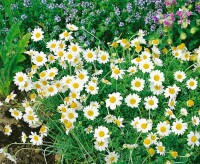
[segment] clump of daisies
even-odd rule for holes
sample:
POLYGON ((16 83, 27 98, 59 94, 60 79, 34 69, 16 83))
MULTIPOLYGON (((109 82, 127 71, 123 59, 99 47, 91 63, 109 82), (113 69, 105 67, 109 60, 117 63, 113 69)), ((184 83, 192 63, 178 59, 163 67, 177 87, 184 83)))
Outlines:
MULTIPOLYGON (((45 136, 61 127, 60 131, 64 132, 68 140, 77 132, 80 142, 85 139, 89 142, 93 142, 90 148, 95 154, 99 153, 98 159, 91 158, 96 162, 103 160, 107 163, 114 163, 118 162, 125 163, 131 162, 136 154, 141 151, 140 158, 140 163, 144 160, 151 160, 151 157, 160 156, 163 160, 167 159, 176 160, 188 156, 184 153, 189 149, 195 151, 199 144, 199 117, 200 113, 199 100, 199 81, 197 72, 191 69, 191 62, 192 54, 199 51, 190 52, 184 44, 169 49, 165 48, 166 55, 163 54, 162 45, 158 39, 150 40, 145 40, 145 32, 141 30, 133 37, 129 39, 124 38, 120 39, 118 38, 110 45, 110 50, 105 50, 100 47, 92 48, 78 44, 75 40, 75 33, 79 28, 69 23, 64 30, 58 36, 59 39, 48 40, 46 44, 46 51, 41 51, 36 48, 24 52, 30 55, 32 65, 29 73, 17 72, 14 78, 14 83, 18 86, 19 90, 27 92, 29 96, 22 104, 22 108, 19 109, 15 108, 10 109, 11 115, 17 119, 23 119, 31 128, 40 127, 40 132, 32 131, 29 135, 22 132, 22 143, 29 142, 35 145, 42 145, 45 136), (44 107, 52 103, 52 109, 44 107), (123 151, 123 148, 128 148, 130 153, 123 151), (56 126, 49 124, 53 120, 56 126), (184 149, 179 148, 184 145, 184 149), (167 143, 171 140, 172 143, 167 143)), ((41 29, 37 28, 32 32, 32 39, 36 42, 40 42, 46 34, 41 29)), ((6 100, 7 104, 14 99, 16 94, 12 93, 6 100)), ((7 129, 7 134, 10 135, 11 130, 7 129)), ((51 133, 58 136, 60 133, 51 133)))

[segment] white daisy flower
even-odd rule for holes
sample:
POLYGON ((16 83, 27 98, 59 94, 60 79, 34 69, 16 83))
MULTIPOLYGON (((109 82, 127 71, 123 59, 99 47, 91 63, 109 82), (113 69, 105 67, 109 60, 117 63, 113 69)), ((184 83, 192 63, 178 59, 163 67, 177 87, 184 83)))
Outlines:
POLYGON ((12 132, 12 130, 10 126, 11 125, 6 125, 4 128, 4 134, 8 136, 10 136, 12 132))
POLYGON ((99 127, 95 129, 94 135, 94 139, 95 137, 97 141, 104 141, 104 140, 109 138, 110 137, 108 128, 107 128, 103 126, 99 126, 99 127))
POLYGON ((26 143, 27 137, 27 135, 23 132, 22 131, 21 140, 23 143, 26 143))
POLYGON ((68 135, 70 131, 71 130, 75 127, 74 126, 72 122, 65 120, 64 121, 65 129, 65 133, 68 135))
POLYGON ((78 29, 78 27, 74 25, 69 23, 69 24, 66 25, 67 28, 71 31, 77 31, 78 29))
POLYGON ((150 133, 146 136, 151 139, 151 143, 154 144, 156 144, 158 139, 157 135, 156 134, 151 132, 152 133, 150 133))
POLYGON ((22 118, 22 112, 18 110, 15 108, 14 109, 10 108, 9 111, 11 113, 11 117, 12 116, 16 119, 18 120, 22 118))
POLYGON ((88 127, 83 130, 87 133, 86 134, 94 133, 93 132, 93 128, 90 124, 88 127))
POLYGON ((117 80, 120 79, 118 78, 123 79, 124 71, 124 70, 119 69, 118 66, 114 66, 114 68, 112 68, 112 71, 111 78, 115 78, 113 79, 117 80))
POLYGON ((44 38, 43 33, 44 33, 41 28, 36 28, 32 31, 31 35, 31 39, 36 42, 42 40, 44 38))
POLYGON ((106 123, 113 123, 114 121, 115 119, 116 121, 116 116, 109 114, 104 118, 104 119, 106 123))
POLYGON ((69 87, 71 91, 80 92, 83 90, 84 84, 79 80, 74 78, 70 79, 73 80, 69 83, 69 87))
POLYGON ((133 59, 132 58, 131 63, 136 65, 137 66, 141 63, 142 59, 139 57, 137 57, 133 59))
POLYGON ((147 137, 147 138, 144 139, 143 144, 146 148, 149 148, 152 143, 151 144, 151 139, 147 137))
POLYGON ((200 133, 196 131, 195 132, 192 131, 187 135, 187 139, 188 143, 186 143, 190 146, 194 147, 195 145, 198 146, 200 145, 199 139, 200 137, 200 133))
POLYGON ((42 52, 37 52, 39 53, 35 53, 32 57, 32 62, 39 67, 43 66, 47 61, 46 54, 45 54, 42 52))
POLYGON ((165 148, 162 143, 163 142, 159 142, 158 144, 157 142, 156 150, 157 148, 157 153, 163 156, 165 155, 165 148))
POLYGON ((60 34, 59 37, 61 39, 65 40, 66 41, 74 39, 73 38, 72 34, 71 36, 72 32, 69 32, 66 30, 60 34))
POLYGON ((152 127, 152 122, 147 120, 144 118, 143 118, 139 120, 137 125, 136 126, 138 132, 147 133, 149 131, 151 131, 152 127))
POLYGON ((181 91, 179 87, 176 86, 176 84, 172 85, 174 86, 169 86, 164 90, 164 94, 166 98, 168 97, 172 98, 176 98, 176 96, 177 96, 179 91, 181 91))
POLYGON ((170 119, 175 118, 176 118, 172 110, 168 108, 166 108, 165 111, 165 116, 168 116, 170 119))
POLYGON ((155 84, 156 85, 161 85, 163 84, 161 83, 165 81, 164 74, 164 73, 158 70, 155 70, 151 72, 150 75, 149 81, 155 84))
POLYGON ((159 122, 157 126, 157 134, 158 134, 163 137, 164 136, 168 136, 169 135, 171 131, 170 128, 170 124, 165 121, 163 122, 159 122))
POLYGON ((187 80, 186 85, 187 88, 193 90, 195 90, 197 88, 197 84, 198 84, 197 80, 193 79, 194 78, 189 78, 191 79, 187 80))
POLYGON ((140 56, 141 59, 144 60, 150 60, 151 54, 149 52, 145 51, 143 51, 140 56))
POLYGON ((182 53, 181 60, 185 61, 189 61, 190 60, 190 56, 191 56, 189 51, 185 51, 182 53))
POLYGON ((65 119, 68 120, 68 121, 73 123, 74 122, 75 122, 78 117, 78 113, 74 112, 76 111, 72 109, 67 109, 67 112, 65 114, 65 119))
POLYGON ((109 60, 110 57, 108 53, 104 51, 100 51, 98 54, 98 62, 101 64, 106 64, 109 60))
POLYGON ((46 88, 46 96, 48 97, 49 96, 53 96, 57 94, 58 92, 58 91, 55 85, 47 85, 46 88))
POLYGON ((99 115, 99 111, 98 111, 97 107, 90 105, 88 106, 87 106, 83 109, 84 115, 87 119, 93 120, 99 115))
POLYGON ((13 79, 14 83, 18 86, 22 86, 25 85, 25 82, 28 81, 28 77, 25 73, 21 72, 17 72, 14 77, 14 81, 13 79))
POLYGON ((178 120, 177 118, 173 123, 171 130, 172 128, 172 132, 173 132, 177 135, 183 135, 185 131, 188 127, 188 124, 187 123, 183 123, 183 120, 181 119, 178 120))
POLYGON ((88 49, 83 52, 83 57, 86 61, 87 62, 91 63, 95 61, 97 59, 97 55, 96 52, 91 49, 88 49))
POLYGON ((47 136, 47 133, 49 128, 47 126, 43 125, 40 127, 40 128, 39 132, 42 137, 45 136, 47 136))
POLYGON ((155 95, 161 95, 162 94, 164 90, 164 86, 162 85, 155 85, 154 83, 150 83, 150 89, 153 93, 155 95))
POLYGON ((109 97, 110 98, 106 99, 106 105, 107 109, 108 107, 112 110, 116 109, 116 107, 121 105, 122 104, 121 100, 123 99, 120 93, 118 92, 114 93, 108 95, 109 97))
POLYGON ((136 66, 132 66, 128 68, 127 73, 128 71, 130 75, 132 75, 136 73, 137 71, 137 67, 136 66))
POLYGON ((12 92, 6 97, 5 102, 8 103, 9 103, 10 100, 14 100, 14 99, 17 95, 13 93, 15 92, 12 92))
POLYGON ((128 106, 132 108, 137 108, 138 107, 141 100, 141 98, 136 94, 128 94, 130 95, 126 96, 125 101, 127 105, 128 106))
POLYGON ((30 142, 34 145, 42 145, 43 139, 42 141, 42 137, 36 134, 36 132, 31 132, 31 135, 29 135, 30 140, 31 138, 30 142))
POLYGON ((144 101, 145 109, 150 110, 150 109, 155 110, 157 107, 158 109, 158 98, 155 96, 149 96, 144 98, 145 102, 144 101))
POLYGON ((132 89, 139 92, 143 90, 144 88, 145 80, 144 80, 140 78, 137 78, 137 77, 131 81, 131 89, 132 89))
POLYGON ((182 71, 176 71, 175 73, 174 71, 174 76, 175 80, 179 82, 184 82, 182 81, 186 78, 186 74, 182 71))
POLYGON ((192 123, 194 126, 198 126, 200 122, 200 121, 199 117, 195 116, 193 116, 192 119, 192 123))
POLYGON ((93 95, 97 94, 99 89, 99 88, 96 83, 90 81, 85 87, 87 89, 85 89, 87 93, 89 93, 93 95))
POLYGON ((67 53, 64 49, 58 48, 54 53, 56 57, 57 58, 63 60, 65 60, 66 59, 66 55, 67 53))
POLYGON ((188 113, 186 109, 185 108, 181 108, 180 113, 182 114, 180 115, 187 116, 188 113))
POLYGON ((46 47, 47 48, 52 52, 55 52, 58 48, 58 41, 56 40, 49 40, 51 41, 47 42, 46 47))
POLYGON ((124 127, 123 122, 124 118, 121 118, 119 117, 117 118, 113 121, 117 126, 121 128, 122 127, 124 127))
POLYGON ((131 121, 131 124, 133 128, 137 128, 137 124, 139 123, 140 119, 139 117, 135 117, 137 118, 133 118, 135 119, 131 121))
POLYGON ((76 43, 77 44, 71 43, 68 47, 68 51, 73 53, 77 55, 78 54, 82 51, 81 47, 76 43))
POLYGON ((105 141, 95 141, 95 142, 94 146, 96 150, 101 151, 107 150, 106 149, 108 146, 108 139, 103 140, 105 141))
POLYGON ((144 73, 150 73, 153 68, 154 70, 154 66, 153 63, 149 60, 142 60, 139 64, 139 69, 144 73))
POLYGON ((110 152, 109 154, 105 156, 105 160, 106 164, 112 164, 117 162, 119 158, 119 155, 118 154, 114 152, 110 152))

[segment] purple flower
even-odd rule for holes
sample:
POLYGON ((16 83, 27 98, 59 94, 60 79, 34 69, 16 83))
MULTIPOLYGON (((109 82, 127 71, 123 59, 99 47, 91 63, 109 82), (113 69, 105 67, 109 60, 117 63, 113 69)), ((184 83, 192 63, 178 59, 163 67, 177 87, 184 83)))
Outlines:
POLYGON ((164 2, 166 6, 167 7, 171 7, 172 5, 176 5, 177 4, 176 0, 165 0, 165 2, 164 2))
POLYGON ((115 14, 119 16, 120 15, 120 11, 118 7, 114 7, 115 13, 115 14))
POLYGON ((132 5, 129 1, 129 3, 127 3, 126 8, 129 14, 132 10, 132 5))
POLYGON ((123 24, 125 23, 121 22, 119 23, 119 27, 121 27, 125 25, 123 24))

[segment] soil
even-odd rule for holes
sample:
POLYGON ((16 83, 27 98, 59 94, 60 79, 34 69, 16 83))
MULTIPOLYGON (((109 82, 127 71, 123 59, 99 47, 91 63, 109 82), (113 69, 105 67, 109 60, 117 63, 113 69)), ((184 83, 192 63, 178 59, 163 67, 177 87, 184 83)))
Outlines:
MULTIPOLYGON (((25 132, 25 134, 29 135, 31 131, 38 131, 38 129, 30 129, 27 124, 22 121, 18 121, 10 115, 10 112, 6 109, 1 107, 0 110, 0 148, 4 147, 12 143, 21 143, 21 136, 22 132, 25 132), (10 125, 12 129, 12 132, 10 136, 6 136, 3 132, 3 129, 5 125, 10 125)), ((18 145, 12 144, 14 145, 9 146, 8 151, 11 155, 13 155, 18 151, 17 155, 16 156, 17 160, 17 164, 56 164, 55 160, 55 156, 54 154, 50 154, 50 155, 44 157, 43 152, 37 149, 41 149, 41 147, 34 146, 28 145, 18 145)), ((0 155, 0 164, 12 164, 14 163, 7 159, 1 154, 0 155)))

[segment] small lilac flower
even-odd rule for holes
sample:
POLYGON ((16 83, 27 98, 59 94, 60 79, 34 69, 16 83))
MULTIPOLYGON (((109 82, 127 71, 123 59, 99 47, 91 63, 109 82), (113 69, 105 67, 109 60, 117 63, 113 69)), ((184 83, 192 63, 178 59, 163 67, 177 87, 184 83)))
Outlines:
POLYGON ((120 11, 118 7, 114 7, 115 13, 115 14, 119 16, 120 15, 120 11))
POLYGON ((177 4, 176 0, 165 0, 165 2, 164 2, 166 6, 167 7, 171 7, 172 5, 176 5, 177 4))
POLYGON ((119 27, 121 27, 125 25, 123 24, 125 23, 121 22, 119 23, 119 27))

